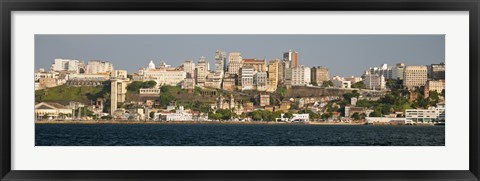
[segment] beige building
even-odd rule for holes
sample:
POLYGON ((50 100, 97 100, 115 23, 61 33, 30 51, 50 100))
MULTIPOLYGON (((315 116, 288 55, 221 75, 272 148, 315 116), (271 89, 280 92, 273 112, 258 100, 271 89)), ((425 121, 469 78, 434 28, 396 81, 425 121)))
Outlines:
POLYGON ((243 59, 243 66, 249 67, 253 67, 254 69, 254 71, 261 72, 266 72, 267 70, 266 60, 249 59, 243 59))
POLYGON ((424 93, 425 97, 429 97, 430 90, 431 91, 435 91, 440 94, 445 88, 445 81, 443 80, 428 80, 426 83, 424 90, 424 93))
POLYGON ((112 116, 118 107, 118 103, 122 103, 125 102, 126 94, 127 90, 126 88, 129 81, 128 79, 111 79, 111 107, 110 112, 112 116))
POLYGON ((279 82, 279 70, 281 62, 281 61, 277 59, 278 60, 272 60, 269 62, 268 69, 267 89, 268 92, 274 92, 276 89, 279 82))
POLYGON ((262 95, 262 93, 259 97, 260 101, 259 100, 259 105, 263 107, 264 106, 269 106, 270 104, 270 95, 268 94, 262 95))
POLYGON ((187 78, 194 78, 195 76, 195 63, 191 60, 187 60, 183 63, 182 63, 181 67, 186 74, 187 78))
POLYGON ((403 86, 409 89, 416 87, 425 86, 427 79, 427 75, 428 69, 427 71, 427 66, 406 66, 404 70, 404 75, 403 86))
POLYGON ((240 52, 231 52, 230 51, 229 56, 228 73, 230 74, 234 74, 239 75, 240 73, 239 71, 240 69, 243 65, 243 60, 240 52))
POLYGON ((329 78, 329 69, 325 67, 321 66, 318 66, 316 67, 311 68, 311 79, 312 83, 316 83, 316 84, 320 85, 325 81, 331 80, 329 78))
POLYGON ((205 59, 205 57, 201 56, 195 70, 196 72, 196 83, 200 85, 204 85, 206 81, 208 73, 208 64, 205 59))

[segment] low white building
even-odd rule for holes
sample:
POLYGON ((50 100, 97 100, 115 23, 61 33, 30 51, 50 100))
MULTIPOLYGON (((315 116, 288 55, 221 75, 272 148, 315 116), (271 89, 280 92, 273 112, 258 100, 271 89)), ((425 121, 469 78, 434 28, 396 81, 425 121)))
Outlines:
POLYGON ((139 90, 139 94, 142 95, 159 95, 160 93, 160 89, 156 88, 140 88, 139 90))
POLYGON ((386 88, 386 84, 385 77, 382 75, 372 74, 368 74, 370 75, 364 75, 364 80, 363 78, 364 83, 367 87, 367 89, 374 90, 383 90, 386 88))
POLYGON ((293 116, 290 120, 290 122, 309 122, 309 114, 293 114, 293 116))
POLYGON ((367 124, 375 124, 379 123, 382 124, 389 124, 393 123, 402 124, 408 124, 412 122, 408 122, 405 118, 397 117, 365 117, 367 124))
POLYGON ((407 121, 410 121, 416 123, 428 123, 441 120, 445 121, 445 109, 444 107, 439 105, 438 107, 430 107, 427 109, 406 109, 405 112, 405 117, 407 121))
POLYGON ((56 103, 50 103, 42 102, 40 103, 35 105, 35 119, 67 119, 72 117, 73 115, 73 109, 68 108, 60 104, 56 103))
POLYGON ((183 106, 179 106, 179 108, 174 111, 176 112, 166 112, 154 113, 155 120, 174 121, 194 121, 192 113, 190 111, 184 110, 184 108, 183 106))
POLYGON ((339 88, 351 88, 351 81, 346 80, 342 77, 337 76, 333 77, 332 82, 334 85, 334 87, 339 88))

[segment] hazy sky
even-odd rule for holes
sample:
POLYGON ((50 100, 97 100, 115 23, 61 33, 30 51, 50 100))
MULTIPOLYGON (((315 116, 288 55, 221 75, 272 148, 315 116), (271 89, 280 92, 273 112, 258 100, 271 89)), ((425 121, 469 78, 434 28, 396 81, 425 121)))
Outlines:
POLYGON ((344 76, 361 75, 365 69, 385 63, 391 65, 402 62, 408 65, 425 65, 435 63, 444 62, 445 56, 445 35, 439 35, 35 35, 35 69, 42 68, 49 69, 55 58, 79 59, 84 61, 93 60, 111 61, 114 65, 114 69, 125 69, 130 73, 137 72, 140 67, 146 67, 151 59, 157 65, 161 60, 173 66, 177 66, 186 60, 190 59, 198 62, 199 57, 205 56, 210 65, 211 69, 214 69, 214 55, 216 50, 235 51, 241 52, 243 58, 253 58, 270 60, 276 58, 282 58, 283 52, 290 50, 299 51, 299 63, 310 67, 321 65, 330 68, 330 76, 339 75, 344 76))

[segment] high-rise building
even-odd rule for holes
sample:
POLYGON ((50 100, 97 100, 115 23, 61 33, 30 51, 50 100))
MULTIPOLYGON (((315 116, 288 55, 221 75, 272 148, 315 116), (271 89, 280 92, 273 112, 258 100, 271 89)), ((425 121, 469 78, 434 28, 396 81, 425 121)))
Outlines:
POLYGON ((393 79, 402 80, 404 79, 404 75, 403 74, 405 66, 405 64, 403 63, 398 63, 393 70, 393 79))
POLYGON ((427 66, 406 66, 404 70, 404 75, 403 86, 409 89, 416 87, 424 86, 426 84, 427 78, 427 66))
POLYGON ((185 73, 186 71, 186 77, 189 78, 194 78, 195 76, 195 63, 191 60, 186 60, 183 64, 182 62, 181 68, 182 68, 185 73))
POLYGON ((292 74, 291 83, 292 86, 300 86, 307 85, 311 83, 311 73, 310 68, 303 65, 301 65, 291 69, 292 74))
POLYGON ((254 88, 253 85, 254 71, 253 67, 241 67, 240 70, 239 82, 241 87, 241 90, 251 90, 254 88))
POLYGON ((111 97, 110 110, 110 114, 113 115, 115 111, 118 107, 118 103, 122 103, 125 102, 127 89, 126 88, 129 81, 129 79, 121 76, 118 77, 120 78, 117 78, 111 79, 111 91, 110 95, 111 97))
POLYGON ((204 85, 205 81, 206 83, 206 79, 208 72, 208 64, 204 57, 202 55, 199 60, 196 69, 196 80, 197 84, 204 85))
POLYGON ((257 90, 260 91, 266 91, 267 89, 267 80, 268 80, 267 76, 267 72, 257 72, 255 73, 254 74, 254 80, 253 84, 255 85, 257 90))
POLYGON ((226 53, 225 51, 217 50, 215 53, 215 71, 218 72, 224 73, 226 69, 226 53))
POLYGON ((228 73, 233 75, 234 74, 239 75, 240 71, 239 73, 240 68, 243 66, 243 60, 240 52, 230 52, 229 54, 229 58, 228 73))
POLYGON ((89 61, 86 67, 86 74, 100 74, 113 72, 113 64, 109 62, 96 60, 92 60, 90 61, 89 61))
POLYGON ((289 67, 291 68, 295 68, 298 67, 299 63, 298 58, 298 52, 296 51, 288 50, 290 51, 286 52, 283 54, 284 60, 285 61, 289 63, 289 67))
MULTIPOLYGON (((275 89, 275 91, 279 82, 279 73, 281 61, 277 59, 269 62, 268 69, 268 78, 267 85, 268 83, 267 89, 271 90, 271 89, 275 89)), ((270 91, 272 92, 274 91, 270 91)))
POLYGON ((70 72, 79 73, 80 71, 80 66, 79 68, 80 62, 79 60, 65 59, 54 59, 54 63, 52 64, 51 69, 53 71, 66 71, 70 72))
POLYGON ((311 79, 312 83, 316 83, 316 84, 320 85, 325 81, 331 80, 329 78, 329 69, 325 67, 321 66, 316 66, 318 67, 313 67, 311 70, 311 79))

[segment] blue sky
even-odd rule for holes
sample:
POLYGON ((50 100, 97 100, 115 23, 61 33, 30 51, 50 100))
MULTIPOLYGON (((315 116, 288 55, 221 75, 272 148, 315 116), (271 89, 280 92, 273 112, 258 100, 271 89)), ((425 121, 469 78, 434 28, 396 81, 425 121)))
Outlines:
POLYGON ((151 59, 157 64, 162 60, 174 66, 178 66, 184 61, 190 59, 197 62, 200 56, 205 56, 212 69, 214 65, 214 55, 216 50, 235 51, 241 52, 243 58, 253 58, 270 60, 276 58, 282 58, 283 52, 290 50, 299 51, 299 64, 310 66, 325 66, 329 68, 331 76, 338 75, 342 76, 361 75, 365 69, 385 63, 391 65, 398 63, 404 63, 408 65, 426 65, 445 61, 445 35, 439 35, 231 35, 223 34, 221 35, 35 35, 35 69, 42 68, 48 69, 55 58, 79 59, 84 61, 93 60, 111 61, 116 69, 125 69, 130 73, 137 72, 140 67, 146 67, 151 59))

